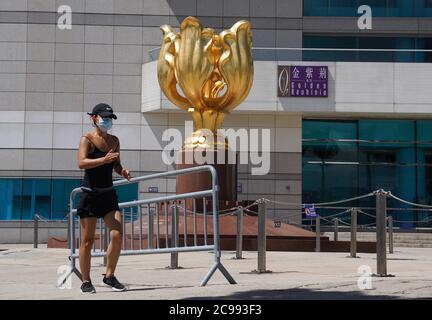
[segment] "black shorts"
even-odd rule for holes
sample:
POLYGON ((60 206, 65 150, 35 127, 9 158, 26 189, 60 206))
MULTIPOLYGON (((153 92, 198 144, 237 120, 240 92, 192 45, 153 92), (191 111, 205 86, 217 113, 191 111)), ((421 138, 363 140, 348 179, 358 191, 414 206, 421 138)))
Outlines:
POLYGON ((118 201, 117 195, 115 189, 103 192, 87 191, 83 191, 80 195, 80 200, 77 209, 77 213, 80 218, 103 218, 107 214, 112 211, 119 210, 118 201))

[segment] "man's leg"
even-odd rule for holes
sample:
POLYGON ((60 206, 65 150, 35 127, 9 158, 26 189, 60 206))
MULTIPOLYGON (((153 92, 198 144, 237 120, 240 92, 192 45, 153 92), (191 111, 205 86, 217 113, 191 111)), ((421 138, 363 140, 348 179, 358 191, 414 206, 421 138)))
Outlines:
POLYGON ((117 263, 120 255, 122 240, 121 211, 113 211, 109 213, 104 217, 105 223, 110 230, 110 242, 109 246, 107 250, 107 262, 106 277, 108 278, 114 275, 117 263))
POLYGON ((81 241, 79 251, 79 260, 83 283, 84 282, 90 281, 91 252, 93 246, 96 226, 97 220, 96 218, 84 218, 80 219, 81 229, 81 241))

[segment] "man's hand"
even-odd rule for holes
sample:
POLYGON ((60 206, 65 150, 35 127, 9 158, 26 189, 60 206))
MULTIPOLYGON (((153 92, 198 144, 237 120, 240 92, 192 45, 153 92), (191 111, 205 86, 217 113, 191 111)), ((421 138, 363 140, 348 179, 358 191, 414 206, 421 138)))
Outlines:
POLYGON ((105 156, 103 162, 106 163, 110 163, 118 160, 119 156, 119 153, 117 152, 113 152, 113 149, 110 149, 108 153, 105 156))
POLYGON ((127 169, 122 169, 121 174, 123 177, 129 181, 130 181, 132 177, 129 170, 127 169))

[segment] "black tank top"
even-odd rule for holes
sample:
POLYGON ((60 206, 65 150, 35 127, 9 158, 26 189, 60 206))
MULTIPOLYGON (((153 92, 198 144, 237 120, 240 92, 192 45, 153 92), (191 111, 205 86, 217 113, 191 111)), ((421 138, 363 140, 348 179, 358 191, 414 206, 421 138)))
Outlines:
MULTIPOLYGON (((113 169, 115 162, 110 162, 112 163, 107 163, 94 168, 89 169, 85 169, 85 172, 83 181, 82 186, 97 190, 97 189, 102 188, 108 188, 113 186, 112 175, 113 169)), ((85 137, 90 141, 94 147, 94 151, 87 156, 88 158, 93 159, 101 158, 105 156, 108 152, 100 151, 96 146, 91 140, 85 137)))

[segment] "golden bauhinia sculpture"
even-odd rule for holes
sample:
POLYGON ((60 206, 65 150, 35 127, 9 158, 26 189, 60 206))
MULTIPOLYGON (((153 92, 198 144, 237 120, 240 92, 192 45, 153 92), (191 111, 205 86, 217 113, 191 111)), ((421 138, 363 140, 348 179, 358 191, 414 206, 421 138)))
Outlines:
POLYGON ((216 134, 226 116, 246 98, 251 88, 253 79, 252 36, 249 22, 244 20, 238 21, 230 29, 217 34, 212 28, 203 28, 199 20, 194 17, 188 17, 180 24, 180 32, 176 33, 170 25, 162 25, 163 40, 157 67, 159 84, 163 92, 170 101, 178 107, 191 113, 194 124, 194 135, 186 140, 185 146, 211 146, 217 143, 206 144, 205 139, 209 132, 216 134))

